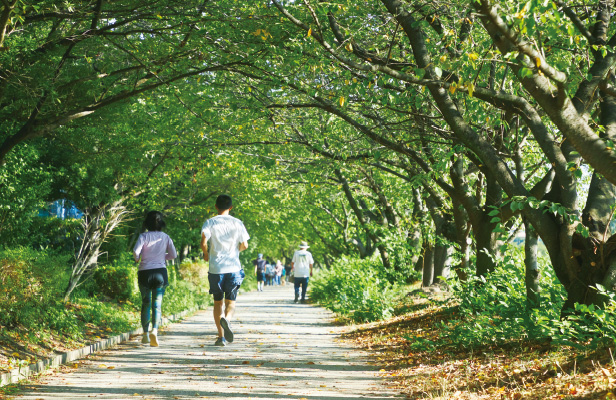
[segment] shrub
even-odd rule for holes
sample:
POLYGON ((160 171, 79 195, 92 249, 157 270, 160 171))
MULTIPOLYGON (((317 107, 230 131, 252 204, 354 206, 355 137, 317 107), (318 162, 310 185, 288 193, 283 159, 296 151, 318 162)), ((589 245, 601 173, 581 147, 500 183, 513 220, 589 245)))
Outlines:
POLYGON ((211 298, 206 287, 198 286, 186 281, 178 280, 174 285, 170 285, 166 290, 163 302, 163 314, 168 315, 175 314, 188 309, 201 308, 211 303, 211 298))
POLYGON ((94 271, 93 278, 95 285, 93 289, 106 296, 119 301, 123 301, 134 300, 138 298, 139 288, 138 290, 137 273, 138 269, 130 253, 123 253, 122 256, 108 265, 101 266, 94 271))
POLYGON ((445 329, 445 336, 453 345, 469 348, 477 346, 502 343, 513 340, 545 338, 548 332, 537 322, 541 320, 558 321, 565 294, 564 289, 556 277, 547 259, 540 257, 540 308, 530 310, 527 306, 525 280, 525 269, 523 249, 511 248, 505 257, 498 264, 495 270, 486 277, 470 276, 464 283, 454 278, 449 282, 459 303, 458 319, 451 320, 445 329))
POLYGON ((189 282, 196 286, 202 285, 208 282, 208 267, 206 263, 202 261, 192 261, 188 259, 180 264, 179 269, 180 278, 185 281, 189 282))
POLYGON ((613 292, 606 292, 602 286, 597 285, 600 292, 605 296, 606 300, 605 304, 601 307, 576 303, 573 312, 567 314, 567 318, 555 319, 551 319, 541 315, 537 315, 537 323, 545 334, 551 336, 555 343, 567 345, 574 347, 582 351, 591 351, 604 346, 614 346, 616 343, 616 294, 613 292))
POLYGON ((414 267, 413 256, 422 249, 416 249, 410 246, 405 237, 401 237, 398 233, 387 231, 384 234, 384 242, 390 257, 390 261, 394 268, 389 270, 383 269, 384 276, 390 283, 410 283, 421 280, 422 275, 420 271, 415 271, 414 267))
POLYGON ((50 251, 36 251, 26 248, 14 248, 0 252, 0 307, 0 325, 15 326, 13 325, 35 326, 39 320, 45 319, 45 311, 41 304, 52 306, 57 303, 58 299, 67 283, 67 267, 71 256, 58 254, 50 251))
POLYGON ((572 346, 584 350, 591 350, 603 345, 616 343, 616 295, 612 293, 603 293, 608 302, 602 307, 575 304, 575 310, 565 318, 561 318, 561 310, 566 296, 566 292, 556 277, 548 259, 540 256, 540 307, 529 308, 526 301, 525 270, 523 250, 512 248, 498 265, 495 271, 485 278, 472 277, 465 282, 451 281, 456 297, 459 301, 459 311, 456 318, 443 325, 443 336, 452 346, 470 348, 528 339, 549 340, 553 343, 572 346))
POLYGON ((334 263, 331 269, 323 270, 311 280, 311 298, 333 311, 348 317, 355 321, 372 321, 390 317, 393 312, 393 302, 397 295, 397 287, 389 283, 387 279, 381 263, 375 259, 351 259, 343 258, 334 263))

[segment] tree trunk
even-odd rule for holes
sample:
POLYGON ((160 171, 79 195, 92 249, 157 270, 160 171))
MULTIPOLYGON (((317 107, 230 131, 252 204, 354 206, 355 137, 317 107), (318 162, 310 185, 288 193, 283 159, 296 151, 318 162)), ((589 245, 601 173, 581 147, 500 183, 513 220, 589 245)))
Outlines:
POLYGON ((411 248, 412 256, 410 263, 415 266, 415 270, 417 270, 417 264, 422 256, 423 240, 422 236, 421 223, 424 219, 426 213, 422 202, 420 193, 418 189, 413 188, 413 208, 412 221, 414 225, 410 230, 407 240, 408 246, 411 248))
POLYGON ((392 266, 390 260, 389 255, 383 243, 366 221, 364 214, 354 197, 347 180, 342 174, 340 170, 336 168, 335 173, 338 179, 341 183, 346 197, 359 222, 369 239, 372 240, 379 251, 381 259, 385 268, 389 270, 392 266))
POLYGON ((190 253, 191 247, 189 244, 184 244, 182 247, 182 249, 179 256, 180 260, 180 264, 188 255, 190 253))
POLYGON ((538 308, 540 305, 540 301, 539 272, 537 259, 538 239, 537 233, 529 222, 524 218, 524 223, 526 235, 524 244, 525 252, 525 282, 527 297, 527 302, 528 308, 538 308))
POLYGON ((446 282, 439 277, 445 278, 445 280, 449 278, 451 266, 451 257, 453 253, 453 248, 448 245, 436 245, 434 252, 434 266, 433 279, 432 284, 435 284, 439 282, 446 282))
POLYGON ((494 270, 496 266, 494 258, 496 255, 496 247, 497 242, 495 233, 493 232, 494 224, 488 223, 474 225, 473 228, 475 234, 476 246, 476 276, 485 276, 494 270))
POLYGON ((432 285, 434 278, 434 249, 432 246, 428 246, 425 250, 423 257, 422 285, 422 287, 428 287, 432 285))

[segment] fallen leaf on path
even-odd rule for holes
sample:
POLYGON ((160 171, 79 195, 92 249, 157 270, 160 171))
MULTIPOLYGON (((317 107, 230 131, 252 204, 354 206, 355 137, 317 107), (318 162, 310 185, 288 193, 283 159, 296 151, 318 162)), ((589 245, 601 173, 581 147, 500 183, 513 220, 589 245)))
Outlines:
POLYGON ((311 361, 307 362, 308 365, 315 365, 315 363, 311 361))
POLYGON ((108 369, 115 369, 115 366, 110 366, 108 367, 106 368, 108 369))
POLYGON ((249 364, 250 364, 250 361, 243 361, 242 364, 246 364, 244 365, 249 364))

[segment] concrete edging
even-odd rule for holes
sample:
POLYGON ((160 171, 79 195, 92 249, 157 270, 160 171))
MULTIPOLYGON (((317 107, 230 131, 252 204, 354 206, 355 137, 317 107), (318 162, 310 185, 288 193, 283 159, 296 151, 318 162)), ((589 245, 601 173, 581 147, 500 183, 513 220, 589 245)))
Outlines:
MULTIPOLYGON (((96 342, 79 349, 64 352, 52 357, 31 364, 27 366, 17 368, 5 373, 0 374, 0 387, 26 379, 32 375, 39 374, 47 369, 57 367, 66 363, 77 360, 95 352, 100 351, 129 340, 131 335, 139 335, 143 333, 143 329, 140 327, 135 330, 117 335, 106 339, 102 339, 96 342)), ((163 325, 176 321, 184 317, 188 314, 200 310, 196 308, 183 311, 168 317, 163 317, 162 324, 163 325)))

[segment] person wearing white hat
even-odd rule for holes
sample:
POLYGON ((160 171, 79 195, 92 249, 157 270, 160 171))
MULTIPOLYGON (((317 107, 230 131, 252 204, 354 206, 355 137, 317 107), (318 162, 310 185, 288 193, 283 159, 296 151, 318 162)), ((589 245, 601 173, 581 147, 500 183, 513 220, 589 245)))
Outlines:
POLYGON ((306 294, 309 278, 312 277, 314 260, 311 253, 307 250, 309 247, 306 241, 302 241, 299 246, 299 250, 296 250, 293 256, 291 264, 292 270, 294 274, 295 304, 300 300, 303 304, 306 299, 306 294))

